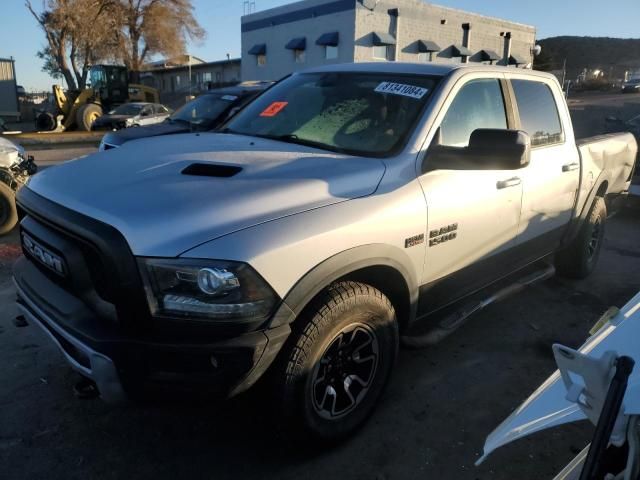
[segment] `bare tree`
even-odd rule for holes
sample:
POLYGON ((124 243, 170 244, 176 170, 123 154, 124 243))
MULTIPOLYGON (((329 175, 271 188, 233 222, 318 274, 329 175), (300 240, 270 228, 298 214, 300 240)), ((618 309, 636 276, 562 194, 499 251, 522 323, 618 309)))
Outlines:
POLYGON ((45 33, 47 44, 37 55, 45 61, 43 69, 54 76, 62 76, 70 89, 85 88, 89 68, 91 64, 110 57, 109 51, 114 51, 118 43, 117 35, 112 34, 118 26, 115 15, 119 7, 117 0, 51 0, 43 1, 42 12, 36 12, 30 1, 26 0, 26 6, 45 33))
POLYGON ((169 58, 185 53, 187 40, 201 41, 205 36, 205 32, 194 17, 192 0, 119 0, 121 8, 120 52, 122 60, 134 75, 138 73, 149 58, 158 54, 169 58))
POLYGON ((126 64, 135 79, 147 60, 154 55, 170 57, 185 53, 187 40, 201 40, 206 34, 194 17, 192 0, 43 0, 42 10, 38 13, 33 7, 30 0, 26 0, 26 6, 45 33, 47 44, 37 55, 44 60, 43 70, 55 76, 62 76, 70 89, 84 88, 90 66, 101 61, 110 61, 126 64))

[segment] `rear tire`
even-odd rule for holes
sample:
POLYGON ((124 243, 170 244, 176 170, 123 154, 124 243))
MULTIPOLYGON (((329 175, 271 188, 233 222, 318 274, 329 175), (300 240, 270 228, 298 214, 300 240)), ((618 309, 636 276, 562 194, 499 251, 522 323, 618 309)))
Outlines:
POLYGON ((76 121, 77 129, 81 131, 90 131, 92 126, 96 119, 102 115, 103 113, 102 109, 98 104, 89 103, 84 105, 80 106, 76 114, 76 121))
POLYGON ((3 183, 0 183, 0 235, 3 235, 9 232, 14 228, 18 221, 18 216, 15 201, 15 192, 10 187, 3 183))
POLYGON ((565 248, 557 253, 555 262, 558 273, 563 276, 571 278, 580 279, 584 278, 591 274, 597 263, 604 237, 607 212, 605 201, 602 197, 596 197, 588 215, 574 240, 565 248))
POLYGON ((282 351, 273 373, 273 390, 276 394, 276 405, 287 431, 297 436, 323 441, 333 441, 346 437, 363 424, 372 412, 390 376, 398 353, 399 337, 395 311, 389 300, 378 290, 365 284, 353 282, 341 282, 330 286, 322 293, 294 324, 292 333, 282 351))

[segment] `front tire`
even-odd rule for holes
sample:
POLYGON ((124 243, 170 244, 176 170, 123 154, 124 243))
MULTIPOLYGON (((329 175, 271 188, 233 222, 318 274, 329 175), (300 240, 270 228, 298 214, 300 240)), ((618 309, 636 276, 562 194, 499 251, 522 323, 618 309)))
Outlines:
POLYGON ((574 240, 565 248, 556 255, 556 267, 559 274, 566 277, 578 279, 585 278, 592 273, 598 260, 604 238, 607 213, 605 199, 597 196, 588 215, 574 240))
POLYGON ((323 441, 331 441, 346 437, 363 424, 372 412, 389 378, 397 357, 399 341, 398 328, 395 311, 389 300, 378 290, 368 285, 355 282, 341 282, 330 286, 322 293, 296 322, 293 331, 284 348, 274 376, 277 405, 284 424, 290 432, 323 441))
POLYGON ((18 216, 15 201, 15 192, 10 187, 3 183, 0 183, 0 235, 3 235, 9 232, 14 228, 18 221, 18 216))

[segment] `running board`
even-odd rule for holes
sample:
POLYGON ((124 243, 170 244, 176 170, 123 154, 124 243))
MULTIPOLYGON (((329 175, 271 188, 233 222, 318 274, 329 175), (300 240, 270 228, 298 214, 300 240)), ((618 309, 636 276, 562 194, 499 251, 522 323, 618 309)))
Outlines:
POLYGON ((425 334, 413 336, 401 336, 401 342, 404 347, 413 348, 421 348, 437 344, 443 340, 463 325, 473 314, 478 312, 490 305, 506 298, 513 294, 521 291, 528 287, 548 279, 555 274, 555 269, 553 265, 549 265, 544 268, 540 269, 517 280, 513 283, 499 290, 483 300, 465 306, 445 317, 432 329, 425 334))

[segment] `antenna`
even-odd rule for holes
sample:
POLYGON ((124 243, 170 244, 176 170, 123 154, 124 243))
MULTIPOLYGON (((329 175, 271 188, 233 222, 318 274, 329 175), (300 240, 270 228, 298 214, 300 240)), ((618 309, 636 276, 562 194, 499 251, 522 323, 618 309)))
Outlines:
POLYGON ((248 15, 256 12, 256 1, 254 0, 244 0, 243 3, 243 15, 248 15))

